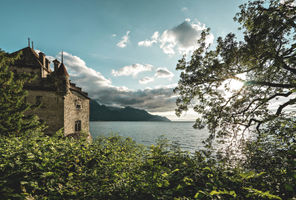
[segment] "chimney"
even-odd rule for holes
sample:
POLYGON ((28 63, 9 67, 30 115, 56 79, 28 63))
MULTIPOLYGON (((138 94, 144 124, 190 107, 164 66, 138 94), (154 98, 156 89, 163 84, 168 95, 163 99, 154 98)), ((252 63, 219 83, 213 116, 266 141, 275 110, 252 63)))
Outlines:
POLYGON ((45 63, 45 54, 41 52, 39 52, 39 60, 44 68, 45 66, 46 68, 45 63))
POLYGON ((47 59, 45 59, 45 67, 46 67, 49 72, 50 70, 50 61, 47 59))
POLYGON ((53 62, 54 64, 54 71, 57 71, 59 67, 60 63, 56 58, 53 62))

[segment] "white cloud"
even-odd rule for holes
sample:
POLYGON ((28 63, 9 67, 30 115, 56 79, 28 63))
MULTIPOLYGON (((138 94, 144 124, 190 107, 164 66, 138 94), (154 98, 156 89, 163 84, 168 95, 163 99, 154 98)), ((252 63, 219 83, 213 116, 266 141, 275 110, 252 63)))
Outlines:
POLYGON ((122 40, 117 43, 117 46, 121 48, 125 48, 127 45, 127 43, 129 39, 129 35, 130 31, 125 32, 127 33, 122 37, 122 40))
MULTIPOLYGON (((112 82, 111 81, 111 80, 105 78, 101 73, 96 71, 91 68, 87 67, 85 62, 80 58, 76 56, 70 54, 70 53, 65 52, 63 53, 64 57, 64 63, 66 66, 68 71, 71 76, 71 79, 78 84, 85 87, 89 90, 95 90, 96 86, 105 87, 111 87, 112 82)), ((62 53, 59 53, 59 58, 61 54, 62 53)))
POLYGON ((157 68, 155 75, 155 77, 160 78, 171 78, 175 75, 166 68, 157 68))
POLYGON ((157 43, 157 39, 159 38, 159 32, 154 32, 154 33, 151 38, 151 40, 146 40, 138 42, 138 46, 142 46, 149 47, 153 45, 155 43, 157 43))
POLYGON ((117 35, 116 34, 112 34, 112 37, 116 37, 117 35))
MULTIPOLYGON (((186 18, 184 22, 175 27, 171 29, 164 30, 161 35, 157 32, 155 32, 154 33, 150 40, 145 40, 138 43, 139 46, 144 46, 148 47, 153 45, 152 44, 158 43, 160 48, 162 49, 165 54, 172 55, 176 53, 177 50, 180 54, 182 54, 191 52, 195 49, 199 47, 197 42, 200 38, 201 34, 202 31, 206 29, 205 25, 197 21, 195 22, 191 22, 190 18, 186 18), (157 37, 154 37, 156 33, 157 33, 157 37)), ((213 43, 214 38, 213 34, 210 34, 206 39, 207 44, 213 43)))
POLYGON ((112 69, 111 75, 112 74, 114 76, 131 76, 135 77, 141 72, 147 71, 151 71, 153 68, 153 66, 149 64, 132 64, 134 65, 125 66, 117 70, 112 69))
POLYGON ((154 80, 154 78, 153 77, 149 77, 147 76, 139 80, 139 83, 142 84, 146 84, 150 82, 153 82, 154 80))
MULTIPOLYGON (((85 62, 80 58, 64 51, 64 62, 67 69, 70 75, 70 80, 74 83, 84 91, 89 92, 89 97, 97 101, 102 104, 113 106, 130 106, 141 109, 144 109, 150 112, 156 112, 171 111, 175 109, 175 102, 176 98, 173 92, 173 87, 165 86, 159 88, 139 90, 135 91, 128 88, 124 86, 119 87, 113 85, 111 80, 104 77, 102 74, 87 66, 85 62)), ((55 57, 60 58, 61 52, 55 57)))

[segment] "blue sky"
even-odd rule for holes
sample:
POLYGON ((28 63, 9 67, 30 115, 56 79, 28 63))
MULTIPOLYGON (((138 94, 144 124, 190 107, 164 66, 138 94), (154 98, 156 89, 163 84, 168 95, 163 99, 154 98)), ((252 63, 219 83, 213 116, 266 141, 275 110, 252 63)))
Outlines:
MULTIPOLYGON (((51 59, 60 57, 60 53, 63 49, 65 53, 65 63, 70 74, 72 80, 88 92, 91 97, 105 104, 119 106, 130 106, 145 109, 152 113, 165 115, 172 119, 176 119, 173 115, 175 96, 172 91, 179 78, 179 73, 175 69, 177 60, 181 58, 183 53, 190 54, 195 47, 200 31, 206 27, 211 27, 211 36, 208 43, 214 43, 218 36, 224 36, 230 32, 238 33, 238 24, 233 21, 233 17, 238 10, 238 6, 247 1, 237 0, 61 0, 57 1, 33 0, 20 1, 16 0, 1 0, 0 13, 1 32, 0 49, 11 52, 27 47, 27 37, 34 41, 34 48, 43 52, 51 59)), ((193 119, 193 115, 189 113, 181 119, 193 119)))

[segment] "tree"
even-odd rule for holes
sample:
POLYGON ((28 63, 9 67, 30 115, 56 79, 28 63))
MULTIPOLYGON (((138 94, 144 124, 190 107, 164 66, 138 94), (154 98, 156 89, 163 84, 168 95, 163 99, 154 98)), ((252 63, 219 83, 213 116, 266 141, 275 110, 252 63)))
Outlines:
POLYGON ((23 89, 24 84, 29 82, 34 79, 31 75, 27 74, 16 74, 9 70, 9 66, 10 66, 18 59, 20 55, 13 57, 1 50, 0 51, 0 112, 0 135, 19 135, 33 132, 39 130, 43 130, 44 126, 40 123, 37 116, 27 113, 33 107, 24 101, 27 95, 27 91, 23 89))
POLYGON ((176 100, 177 106, 176 113, 179 115, 193 104, 193 108, 199 115, 195 124, 195 128, 204 128, 206 125, 211 134, 210 140, 216 136, 223 136, 230 135, 235 136, 239 135, 243 137, 246 131, 254 131, 260 134, 269 124, 273 124, 280 119, 291 119, 295 114, 291 108, 296 102, 296 31, 296 8, 292 0, 283 1, 277 0, 266 1, 258 0, 240 6, 240 12, 236 14, 234 20, 238 22, 242 26, 238 29, 243 30, 243 41, 238 41, 234 33, 230 33, 223 39, 218 37, 216 47, 212 48, 206 45, 205 39, 209 33, 209 30, 204 31, 199 42, 200 47, 194 52, 189 63, 184 56, 177 64, 177 70, 181 70, 180 80, 175 90, 181 96, 176 100), (242 87, 236 89, 232 85, 242 83, 242 87))

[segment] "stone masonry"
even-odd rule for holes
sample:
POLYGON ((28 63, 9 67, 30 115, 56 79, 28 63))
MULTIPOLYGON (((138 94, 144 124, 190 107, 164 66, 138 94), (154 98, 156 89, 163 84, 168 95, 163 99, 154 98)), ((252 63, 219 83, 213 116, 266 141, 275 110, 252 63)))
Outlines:
POLYGON ((46 58, 44 53, 40 52, 38 55, 34 49, 29 46, 11 54, 14 55, 20 53, 20 59, 10 68, 15 73, 30 73, 35 75, 37 77, 30 83, 25 85, 24 88, 29 91, 25 101, 33 105, 40 105, 37 109, 33 111, 39 118, 47 124, 46 134, 50 135, 63 128, 65 136, 72 135, 78 135, 81 133, 86 133, 90 139, 89 126, 89 102, 90 100, 87 93, 82 91, 83 90, 70 81, 65 65, 57 60, 53 60, 54 66, 54 71, 51 70, 50 65, 50 61, 46 58))

